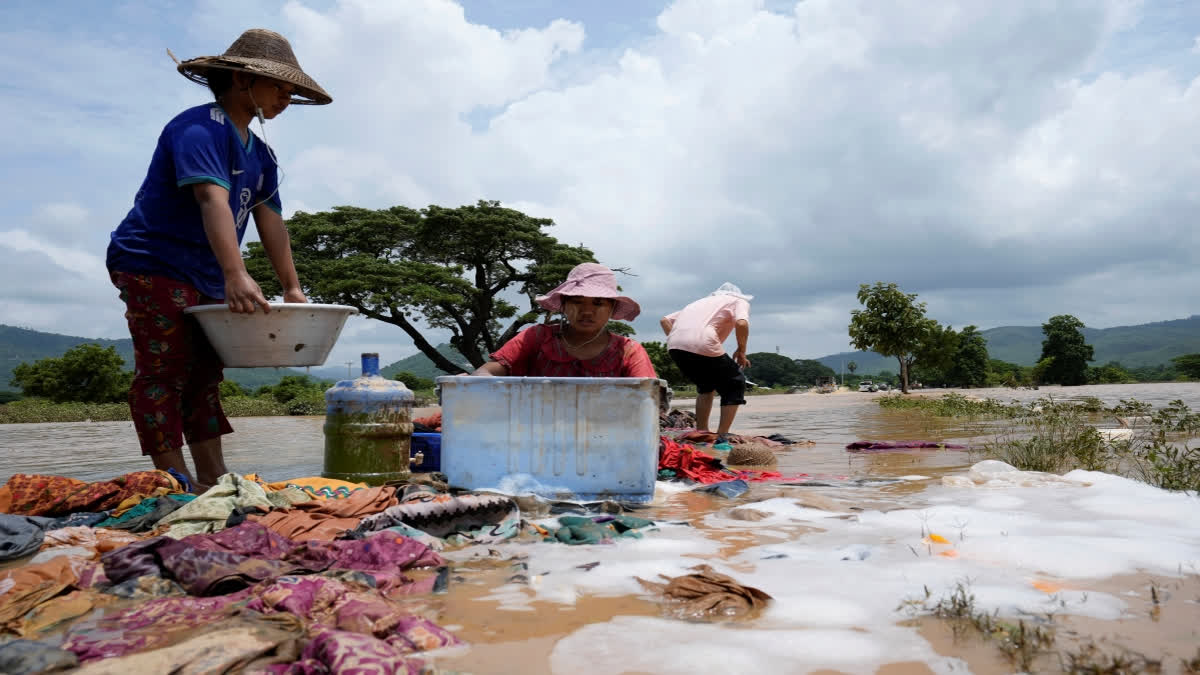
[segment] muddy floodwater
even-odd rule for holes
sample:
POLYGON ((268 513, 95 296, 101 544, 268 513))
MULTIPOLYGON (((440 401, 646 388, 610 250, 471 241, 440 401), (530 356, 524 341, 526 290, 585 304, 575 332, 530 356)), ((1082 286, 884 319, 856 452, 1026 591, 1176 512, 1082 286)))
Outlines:
MULTIPOLYGON (((964 475, 981 456, 960 449, 850 454, 844 446, 854 440, 927 440, 979 445, 976 426, 879 408, 878 393, 837 392, 750 397, 734 428, 742 434, 777 434, 815 442, 779 451, 777 472, 820 479, 810 486, 757 483, 743 496, 730 500, 661 483, 651 506, 635 514, 661 523, 658 531, 607 547, 509 543, 484 550, 448 552, 454 579, 447 594, 413 599, 414 608, 455 631, 471 646, 436 655, 431 661, 450 670, 481 673, 770 672, 924 673, 941 672, 1008 673, 1019 669, 994 644, 969 633, 956 635, 947 623, 912 610, 930 590, 930 604, 963 581, 981 606, 1054 631, 1056 640, 1035 663, 1037 672, 1065 669, 1084 654, 1101 663, 1112 654, 1163 672, 1187 672, 1186 660, 1200 656, 1200 523, 1197 497, 1160 491, 1100 475, 1073 475, 1072 485, 963 488, 943 482, 942 477, 964 475), (632 579, 680 573, 701 562, 774 596, 773 606, 759 618, 740 624, 687 623, 663 615, 661 606, 632 579), (758 521, 730 514, 737 509, 756 510, 758 521), (929 533, 938 533, 947 544, 930 544, 929 533)), ((61 474, 93 481, 150 466, 139 454, 131 423, 0 425, 0 482, 17 472, 61 474)), ((236 433, 225 438, 227 463, 237 473, 257 472, 268 481, 319 474, 322 467, 322 417, 233 418, 236 433)), ((1109 405, 1133 398, 1160 406, 1178 398, 1200 410, 1200 384, 1173 383, 962 392, 1006 401, 1095 396, 1109 405)))

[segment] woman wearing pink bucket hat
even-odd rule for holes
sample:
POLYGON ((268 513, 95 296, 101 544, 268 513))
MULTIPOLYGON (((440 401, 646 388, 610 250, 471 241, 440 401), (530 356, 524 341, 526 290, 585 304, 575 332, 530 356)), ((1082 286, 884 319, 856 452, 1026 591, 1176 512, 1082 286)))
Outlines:
POLYGON ((636 341, 607 331, 608 320, 633 320, 640 312, 640 305, 619 291, 612 269, 595 263, 583 263, 573 268, 564 282, 547 294, 536 298, 539 307, 564 316, 558 324, 539 324, 524 330, 491 355, 491 360, 476 370, 474 375, 489 376, 580 377, 658 377, 644 348, 636 341))

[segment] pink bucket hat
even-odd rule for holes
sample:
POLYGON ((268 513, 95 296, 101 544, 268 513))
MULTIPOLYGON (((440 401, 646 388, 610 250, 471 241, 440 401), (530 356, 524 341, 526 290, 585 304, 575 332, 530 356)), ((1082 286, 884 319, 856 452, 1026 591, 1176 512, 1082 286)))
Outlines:
POLYGON ((573 268, 564 282, 547 294, 535 298, 538 305, 546 310, 557 312, 562 310, 563 298, 575 296, 594 298, 609 298, 614 300, 613 319, 620 320, 632 320, 640 314, 640 306, 630 298, 620 294, 615 276, 611 269, 597 263, 582 263, 573 268))

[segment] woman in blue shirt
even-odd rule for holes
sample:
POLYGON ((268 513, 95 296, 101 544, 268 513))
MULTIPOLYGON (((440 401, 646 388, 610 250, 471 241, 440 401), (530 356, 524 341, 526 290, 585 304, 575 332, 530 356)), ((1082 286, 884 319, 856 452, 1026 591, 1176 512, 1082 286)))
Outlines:
POLYGON ((251 119, 272 120, 292 104, 328 104, 333 99, 301 69, 286 38, 269 30, 253 29, 244 32, 223 55, 191 59, 178 64, 183 75, 210 88, 216 101, 185 110, 168 123, 159 138, 147 173, 130 211, 111 236, 106 262, 114 284, 120 290, 135 350, 135 375, 128 399, 143 454, 151 457, 157 469, 176 469, 204 490, 226 472, 220 436, 233 432, 221 408, 218 386, 223 379, 223 366, 196 321, 182 312, 189 306, 224 302, 235 312, 269 311, 268 301, 245 268, 240 247, 250 215, 283 288, 285 302, 306 302, 295 271, 282 211, 275 155, 249 128, 251 119), (196 468, 195 478, 188 470, 182 452, 185 439, 196 468))

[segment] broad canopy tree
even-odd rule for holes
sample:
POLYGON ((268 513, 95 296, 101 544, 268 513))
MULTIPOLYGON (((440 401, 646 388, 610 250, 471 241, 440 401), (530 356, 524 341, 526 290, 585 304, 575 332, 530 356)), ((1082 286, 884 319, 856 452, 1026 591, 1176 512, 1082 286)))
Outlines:
POLYGON ((1042 327, 1045 338, 1042 343, 1042 350, 1039 365, 1045 362, 1041 375, 1044 382, 1071 386, 1086 384, 1088 379, 1088 362, 1094 359, 1094 350, 1092 345, 1087 344, 1081 329, 1085 327, 1082 321, 1071 315, 1058 315, 1050 318, 1042 327))
MULTIPOLYGON (((318 213, 297 212, 288 222, 296 268, 309 301, 354 306, 362 315, 400 327, 438 368, 455 375, 466 371, 442 355, 422 334, 418 321, 452 332, 451 344, 476 368, 494 351, 540 315, 532 299, 560 284, 576 264, 596 261, 590 249, 561 243, 544 231, 554 223, 549 219, 535 218, 490 200, 450 209, 436 205, 417 210, 402 206, 376 210, 345 206, 318 213), (528 307, 519 307, 503 297, 515 292, 528 298, 528 307)), ((250 242, 245 265, 268 297, 281 293, 263 246, 250 242)), ((615 331, 628 333, 628 326, 617 325, 615 331)))
POLYGON ((883 355, 897 358, 900 369, 901 392, 908 393, 910 368, 918 361, 930 369, 948 369, 957 347, 957 334, 948 326, 943 328, 936 321, 925 316, 925 302, 915 302, 917 294, 906 294, 894 283, 877 282, 873 285, 861 284, 856 297, 865 308, 851 311, 849 335, 853 347, 860 350, 871 350, 883 355))
POLYGON ((12 370, 11 384, 21 388, 24 396, 47 398, 56 403, 69 402, 117 402, 126 400, 134 373, 124 370, 124 360, 112 346, 105 348, 89 342, 70 348, 62 356, 42 359, 31 364, 23 362, 12 370))

